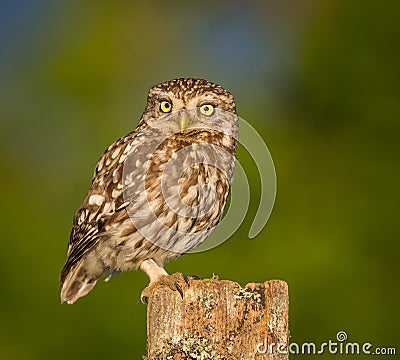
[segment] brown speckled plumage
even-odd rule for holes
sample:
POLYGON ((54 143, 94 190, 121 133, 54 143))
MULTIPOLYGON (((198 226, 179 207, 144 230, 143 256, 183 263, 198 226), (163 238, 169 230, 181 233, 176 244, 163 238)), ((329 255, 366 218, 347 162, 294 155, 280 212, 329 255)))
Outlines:
POLYGON ((206 239, 221 218, 233 175, 237 142, 238 124, 234 100, 231 94, 216 84, 200 79, 176 79, 155 86, 149 90, 147 105, 136 130, 114 142, 104 153, 96 166, 90 190, 81 207, 75 215, 68 250, 68 257, 61 274, 61 300, 72 303, 89 292, 104 272, 116 272, 139 268, 142 262, 151 259, 160 269, 165 262, 193 249, 206 239), (159 105, 166 100, 172 107, 168 113, 162 112, 159 105), (199 112, 200 106, 206 106, 206 110, 214 109, 211 115, 206 116, 199 112), (178 126, 184 120, 184 128, 178 126))

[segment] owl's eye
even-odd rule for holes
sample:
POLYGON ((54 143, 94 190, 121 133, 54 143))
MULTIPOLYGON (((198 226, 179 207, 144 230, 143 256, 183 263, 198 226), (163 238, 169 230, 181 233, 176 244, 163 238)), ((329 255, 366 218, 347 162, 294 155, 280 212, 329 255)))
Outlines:
POLYGON ((167 113, 171 112, 172 108, 172 104, 169 102, 165 100, 163 100, 162 102, 161 100, 160 106, 160 110, 165 113, 167 113))
POLYGON ((205 104, 201 106, 200 107, 200 113, 204 115, 209 116, 213 114, 214 110, 214 106, 210 104, 205 104))

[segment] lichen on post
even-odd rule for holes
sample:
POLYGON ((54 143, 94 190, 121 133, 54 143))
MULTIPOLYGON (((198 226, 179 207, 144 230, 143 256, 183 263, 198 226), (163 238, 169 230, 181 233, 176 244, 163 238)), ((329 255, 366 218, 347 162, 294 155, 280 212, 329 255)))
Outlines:
POLYGON ((205 359, 227 360, 274 359, 281 360, 288 359, 288 290, 287 285, 284 281, 272 280, 257 284, 253 282, 241 287, 238 283, 226 280, 219 280, 215 277, 211 279, 199 280, 192 280, 190 286, 184 288, 184 296, 182 300, 179 293, 170 289, 166 286, 158 286, 148 300, 147 319, 147 360, 170 359, 205 359))

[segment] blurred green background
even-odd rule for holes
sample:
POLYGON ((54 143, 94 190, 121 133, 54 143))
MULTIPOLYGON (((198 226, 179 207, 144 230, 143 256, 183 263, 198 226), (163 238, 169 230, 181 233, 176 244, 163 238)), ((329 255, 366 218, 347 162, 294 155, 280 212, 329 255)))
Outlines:
POLYGON ((147 89, 156 83, 178 77, 202 77, 220 84, 234 93, 239 114, 259 131, 268 145, 276 166, 278 190, 275 208, 267 225, 260 235, 250 241, 247 235, 257 208, 260 184, 254 164, 241 147, 239 157, 251 180, 251 206, 245 222, 228 241, 210 251, 183 256, 166 267, 169 272, 179 271, 204 277, 219 274, 220 278, 235 280, 243 284, 275 278, 287 280, 290 291, 290 319, 291 341, 334 341, 338 331, 346 331, 350 341, 369 342, 376 346, 399 346, 399 274, 400 92, 400 1, 355 0, 166 2, 17 0, 0 2, 0 116, 2 249, 1 254, 0 359, 76 359, 139 358, 145 353, 146 307, 137 300, 148 279, 140 272, 125 273, 106 284, 100 281, 93 292, 72 306, 59 305, 58 277, 65 258, 72 217, 88 190, 93 169, 100 155, 109 144, 135 127, 145 105, 147 89))

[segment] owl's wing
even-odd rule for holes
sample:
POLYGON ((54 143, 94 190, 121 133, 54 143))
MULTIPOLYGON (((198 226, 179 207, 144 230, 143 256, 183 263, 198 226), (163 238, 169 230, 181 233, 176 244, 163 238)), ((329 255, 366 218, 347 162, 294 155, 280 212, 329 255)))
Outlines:
POLYGON ((60 283, 62 284, 74 265, 80 262, 84 255, 92 249, 100 241, 103 234, 109 227, 109 223, 117 217, 121 220, 121 218, 129 217, 124 207, 122 179, 123 173, 124 163, 130 144, 134 139, 137 133, 133 132, 113 143, 107 150, 106 150, 98 162, 94 172, 91 188, 84 201, 81 207, 76 213, 74 217, 73 224, 68 246, 68 257, 61 274, 60 283))

